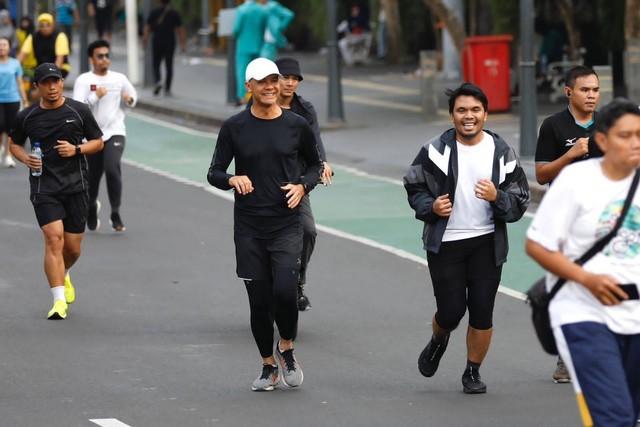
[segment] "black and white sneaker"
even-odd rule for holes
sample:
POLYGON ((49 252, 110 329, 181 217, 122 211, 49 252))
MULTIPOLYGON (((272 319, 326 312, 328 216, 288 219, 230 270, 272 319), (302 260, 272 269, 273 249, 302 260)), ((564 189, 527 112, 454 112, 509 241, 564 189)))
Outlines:
POLYGON ((311 309, 311 305, 309 299, 304 293, 304 285, 300 283, 298 283, 297 288, 297 300, 298 310, 301 311, 306 311, 311 309))
POLYGON ((118 232, 122 232, 126 230, 126 228, 123 223, 119 214, 120 213, 112 213, 110 219, 110 223, 113 229, 113 231, 118 232))
POLYGON ((89 207, 87 218, 87 228, 91 231, 96 231, 100 226, 100 221, 98 217, 98 213, 100 212, 101 204, 97 200, 95 205, 89 207))
POLYGON ((443 343, 437 343, 434 335, 432 335, 431 339, 425 348, 424 348, 419 357, 418 364, 419 370, 422 375, 426 377, 432 377, 436 372, 439 366, 440 361, 447 347, 449 339, 449 335, 447 335, 443 343))

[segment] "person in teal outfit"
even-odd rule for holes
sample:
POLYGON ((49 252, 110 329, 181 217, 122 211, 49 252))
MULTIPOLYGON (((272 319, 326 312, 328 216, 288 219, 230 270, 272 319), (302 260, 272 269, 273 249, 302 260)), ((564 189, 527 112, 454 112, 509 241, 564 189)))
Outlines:
POLYGON ((246 103, 245 72, 247 65, 253 60, 259 57, 263 42, 264 35, 267 23, 267 11, 264 5, 264 0, 247 0, 237 8, 233 34, 236 41, 236 96, 238 105, 246 103))
POLYGON ((283 34, 291 23, 295 16, 294 12, 281 4, 275 0, 270 0, 266 3, 267 15, 267 27, 264 36, 264 42, 259 56, 275 61, 277 55, 278 49, 286 46, 288 42, 286 38, 283 34))

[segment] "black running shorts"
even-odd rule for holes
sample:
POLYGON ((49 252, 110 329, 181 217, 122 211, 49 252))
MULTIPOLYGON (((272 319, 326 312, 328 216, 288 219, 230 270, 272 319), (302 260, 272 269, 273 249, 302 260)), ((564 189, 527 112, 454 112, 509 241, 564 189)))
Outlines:
POLYGON ((84 233, 89 203, 89 196, 87 190, 82 192, 69 194, 32 194, 31 199, 35 212, 38 223, 41 227, 57 220, 62 220, 65 233, 84 233))
POLYGON ((271 279, 273 270, 279 267, 300 269, 303 235, 301 225, 288 228, 274 238, 259 238, 238 234, 234 234, 237 267, 236 271, 239 278, 250 280, 264 280, 271 279))

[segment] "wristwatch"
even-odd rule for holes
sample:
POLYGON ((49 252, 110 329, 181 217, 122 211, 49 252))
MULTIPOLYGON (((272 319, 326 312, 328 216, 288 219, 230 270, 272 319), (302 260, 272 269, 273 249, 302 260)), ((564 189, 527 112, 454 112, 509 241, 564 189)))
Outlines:
POLYGON ((311 189, 311 186, 307 183, 301 183, 302 187, 303 186, 305 194, 308 194, 311 189))
POLYGON ((78 145, 76 147, 76 154, 77 156, 82 155, 81 147, 82 146, 78 145))

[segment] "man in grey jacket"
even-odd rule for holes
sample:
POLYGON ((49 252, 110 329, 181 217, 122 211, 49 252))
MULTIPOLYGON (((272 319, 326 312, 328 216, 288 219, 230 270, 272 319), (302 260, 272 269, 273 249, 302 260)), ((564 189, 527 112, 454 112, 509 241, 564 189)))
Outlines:
POLYGON ((483 129, 488 113, 488 99, 480 88, 470 83, 465 83, 454 90, 448 90, 449 110, 454 126, 423 146, 404 177, 404 183, 410 205, 416 212, 415 217, 424 222, 423 237, 437 308, 432 320, 433 336, 419 357, 418 366, 422 375, 429 377, 434 375, 447 346, 450 334, 457 326, 469 308, 469 322, 466 336, 467 352, 467 364, 462 377, 463 391, 468 394, 486 393, 486 386, 480 378, 479 369, 489 348, 492 335, 492 317, 495 298, 501 277, 502 266, 506 261, 508 249, 506 223, 518 221, 525 212, 530 200, 530 193, 527 179, 516 154, 499 135, 483 129))

